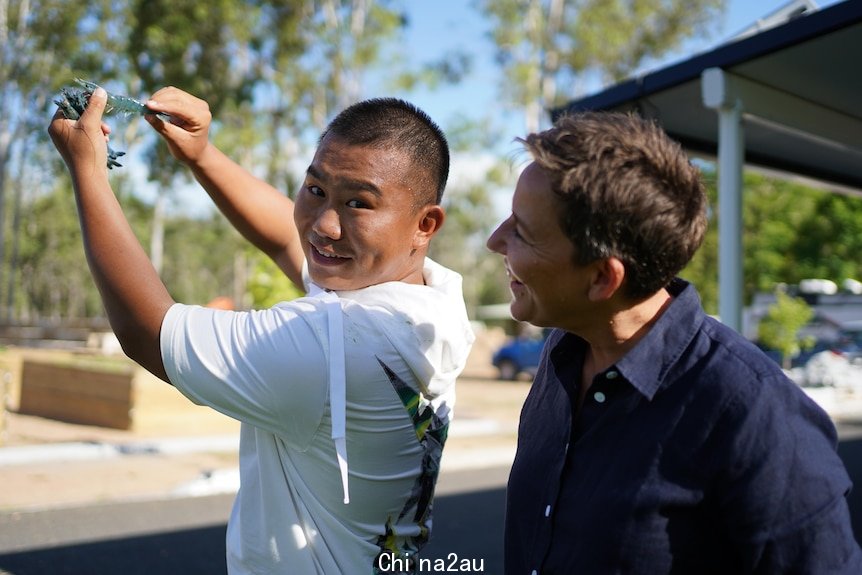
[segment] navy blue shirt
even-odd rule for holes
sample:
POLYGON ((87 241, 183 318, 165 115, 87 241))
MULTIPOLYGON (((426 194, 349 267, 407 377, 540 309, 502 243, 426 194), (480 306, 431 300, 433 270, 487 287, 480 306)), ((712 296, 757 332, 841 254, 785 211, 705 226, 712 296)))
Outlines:
POLYGON ((576 419, 573 415, 587 343, 573 334, 556 329, 547 340, 540 367, 521 414, 517 453, 508 484, 505 542, 506 575, 641 574, 741 574, 758 573, 862 574, 862 552, 853 536, 846 499, 851 483, 836 450, 837 434, 828 416, 766 356, 736 332, 704 314, 695 288, 677 279, 667 288, 675 298, 647 334, 623 359, 595 377, 576 419))

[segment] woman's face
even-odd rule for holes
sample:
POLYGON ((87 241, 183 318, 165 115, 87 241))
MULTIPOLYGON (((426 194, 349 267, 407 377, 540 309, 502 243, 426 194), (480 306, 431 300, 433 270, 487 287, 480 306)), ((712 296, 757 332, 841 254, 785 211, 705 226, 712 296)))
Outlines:
POLYGON ((510 309, 514 318, 537 326, 570 328, 583 322, 589 302, 587 298, 589 281, 585 267, 575 265, 575 248, 563 231, 559 222, 562 203, 553 192, 544 170, 535 163, 531 163, 520 176, 513 198, 511 215, 493 232, 486 245, 489 249, 504 256, 513 298, 510 309))

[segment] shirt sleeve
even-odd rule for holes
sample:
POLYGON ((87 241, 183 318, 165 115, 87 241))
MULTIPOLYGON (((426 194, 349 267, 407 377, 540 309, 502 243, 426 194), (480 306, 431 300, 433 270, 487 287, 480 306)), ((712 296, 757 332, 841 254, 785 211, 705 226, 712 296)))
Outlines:
POLYGON ((790 382, 782 380, 765 386, 756 394, 739 397, 725 422, 731 438, 725 452, 734 454, 724 472, 720 500, 725 527, 739 554, 739 573, 774 573, 851 574, 862 573, 862 553, 854 537, 846 497, 851 488, 851 481, 836 451, 837 437, 834 427, 825 412, 790 382))
POLYGON ((307 446, 317 429, 323 416, 327 392, 327 349, 325 312, 309 300, 296 300, 262 311, 236 312, 177 304, 170 308, 163 322, 160 337, 162 358, 170 383, 195 403, 209 406, 231 417, 277 435, 301 450, 307 446))

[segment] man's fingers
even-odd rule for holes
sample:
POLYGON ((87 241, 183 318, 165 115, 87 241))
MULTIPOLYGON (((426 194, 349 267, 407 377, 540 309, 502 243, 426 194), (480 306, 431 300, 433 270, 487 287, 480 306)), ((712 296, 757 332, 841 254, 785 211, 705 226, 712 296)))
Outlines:
POLYGON ((74 127, 77 121, 68 119, 59 107, 55 112, 49 125, 48 131, 52 138, 60 135, 66 132, 71 128, 74 127))
POLYGON ((156 115, 146 115, 145 118, 148 123, 152 126, 155 131, 164 137, 170 142, 174 141, 178 141, 188 136, 188 132, 180 127, 175 125, 174 115, 170 117, 170 121, 165 120, 156 115))
POLYGON ((172 124, 193 130, 208 125, 211 116, 208 105, 205 101, 197 98, 187 93, 172 87, 159 89, 145 104, 152 111, 168 115, 172 124))
POLYGON ((170 97, 170 94, 162 94, 160 99, 157 100, 153 98, 145 102, 146 107, 154 112, 158 112, 172 117, 181 116, 185 116, 186 112, 185 108, 180 101, 175 98, 170 97))
POLYGON ((97 87, 90 96, 87 106, 79 121, 83 125, 89 126, 92 122, 99 127, 102 123, 102 116, 106 105, 107 95, 106 91, 102 87, 97 87))
POLYGON ((58 138, 62 128, 61 126, 61 122, 68 121, 65 117, 61 109, 58 108, 54 114, 48 128, 48 132, 53 142, 57 140, 55 139, 58 138))
POLYGON ((150 106, 148 102, 147 107, 151 110, 159 114, 149 114, 145 115, 154 117, 160 115, 160 120, 165 120, 177 126, 188 127, 198 126, 199 123, 194 122, 192 118, 180 107, 160 105, 156 106, 150 106))
POLYGON ((146 114, 144 117, 147 122, 154 128, 154 130, 161 134, 166 133, 166 122, 156 114, 146 114))

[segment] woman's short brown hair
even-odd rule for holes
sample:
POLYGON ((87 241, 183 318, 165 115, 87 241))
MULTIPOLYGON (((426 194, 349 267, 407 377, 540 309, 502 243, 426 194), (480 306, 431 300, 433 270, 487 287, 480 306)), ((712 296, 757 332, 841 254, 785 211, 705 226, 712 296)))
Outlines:
POLYGON ((576 264, 584 265, 602 258, 617 257, 626 267, 625 294, 636 299, 648 297, 667 285, 689 261, 702 242, 707 225, 706 210, 707 201, 700 173, 681 148, 655 123, 631 114, 603 112, 586 112, 560 117, 550 129, 529 135, 522 142, 548 176, 552 187, 565 206, 559 218, 563 229, 576 248, 576 264))

